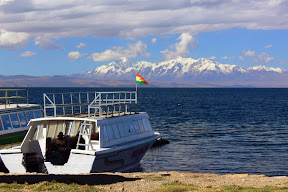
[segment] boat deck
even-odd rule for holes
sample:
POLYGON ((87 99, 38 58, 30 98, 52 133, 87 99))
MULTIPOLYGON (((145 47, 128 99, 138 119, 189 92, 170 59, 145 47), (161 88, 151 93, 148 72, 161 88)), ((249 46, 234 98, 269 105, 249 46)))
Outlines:
POLYGON ((29 93, 27 89, 0 89, 0 110, 7 109, 17 108, 31 106, 31 104, 29 104, 29 99, 28 101, 29 95, 29 93))
MULTIPOLYGON (((136 113, 138 112, 126 112, 120 111, 122 112, 113 113, 111 112, 107 113, 105 112, 100 115, 102 116, 99 116, 99 113, 95 114, 95 116, 90 114, 90 117, 88 113, 79 113, 73 114, 59 115, 55 116, 58 117, 71 117, 82 118, 97 119, 101 119, 117 117, 128 115, 138 114, 136 113)), ((45 116, 48 117, 55 117, 53 116, 45 116)))
POLYGON ((0 104, 0 110, 9 109, 21 108, 30 107, 35 107, 40 105, 37 104, 10 104, 4 105, 6 104, 0 104))

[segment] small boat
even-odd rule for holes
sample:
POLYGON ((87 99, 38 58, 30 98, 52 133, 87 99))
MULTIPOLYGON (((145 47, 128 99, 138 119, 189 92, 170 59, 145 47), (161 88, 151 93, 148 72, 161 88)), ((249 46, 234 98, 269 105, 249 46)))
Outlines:
POLYGON ((137 92, 88 92, 66 93, 44 93, 44 118, 31 119, 28 125, 30 128, 25 137, 19 149, 0 150, 1 157, 5 165, 10 173, 40 172, 50 174, 75 174, 105 172, 118 172, 127 171, 137 166, 142 158, 155 141, 159 138, 160 134, 152 130, 147 112, 137 112, 137 92))
POLYGON ((43 117, 43 110, 40 104, 29 104, 29 93, 27 89, 0 89, 0 149, 7 148, 16 147, 14 146, 19 146, 24 138, 26 133, 29 128, 26 124, 32 119, 43 117))

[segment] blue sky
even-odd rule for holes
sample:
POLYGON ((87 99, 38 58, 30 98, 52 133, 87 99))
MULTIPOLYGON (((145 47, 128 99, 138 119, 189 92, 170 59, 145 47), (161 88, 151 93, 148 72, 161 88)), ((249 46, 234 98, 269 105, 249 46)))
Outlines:
POLYGON ((52 0, 0 0, 0 62, 1 70, 0 75, 31 75, 35 76, 52 75, 68 75, 90 71, 100 66, 125 57, 133 61, 148 61, 154 63, 175 58, 176 57, 209 58, 220 63, 235 64, 245 68, 258 65, 264 65, 270 67, 279 67, 288 70, 288 56, 287 52, 288 38, 288 3, 283 0, 265 0, 261 1, 239 0, 228 1, 224 0, 169 0, 165 1, 143 0, 99 0, 95 1, 73 0, 60 1, 52 0))

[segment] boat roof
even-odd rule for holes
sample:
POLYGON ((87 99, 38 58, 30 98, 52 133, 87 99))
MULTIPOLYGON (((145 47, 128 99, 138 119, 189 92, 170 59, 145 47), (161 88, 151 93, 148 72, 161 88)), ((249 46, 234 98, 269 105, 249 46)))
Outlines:
POLYGON ((2 109, 22 107, 25 105, 29 105, 29 91, 26 89, 0 89, 0 110, 2 109))
POLYGON ((4 114, 21 112, 21 111, 40 110, 38 109, 42 110, 42 109, 41 105, 37 104, 33 104, 29 103, 29 91, 26 89, 0 89, 0 115, 4 114))
POLYGON ((11 104, 7 105, 3 104, 0 104, 0 110, 7 110, 11 109, 24 108, 38 107, 41 105, 37 104, 11 104))

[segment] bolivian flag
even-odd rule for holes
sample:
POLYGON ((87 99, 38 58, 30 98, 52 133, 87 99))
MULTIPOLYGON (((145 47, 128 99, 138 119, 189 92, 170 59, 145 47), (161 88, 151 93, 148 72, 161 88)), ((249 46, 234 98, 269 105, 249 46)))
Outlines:
POLYGON ((136 73, 136 84, 148 84, 148 82, 140 75, 136 73))

